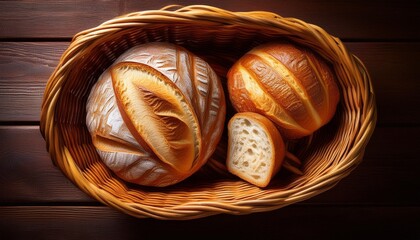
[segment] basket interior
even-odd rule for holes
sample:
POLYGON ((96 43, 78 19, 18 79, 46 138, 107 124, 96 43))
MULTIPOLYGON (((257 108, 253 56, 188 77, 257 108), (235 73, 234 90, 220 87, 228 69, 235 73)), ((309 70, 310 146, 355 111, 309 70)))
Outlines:
MULTIPOLYGON (((337 173, 336 169, 343 164, 348 164, 355 127, 354 104, 348 103, 353 100, 344 94, 341 98, 335 117, 310 138, 304 138, 291 144, 291 151, 302 160, 304 174, 300 176, 294 175, 284 169, 279 172, 267 188, 261 189, 214 168, 215 164, 209 164, 190 178, 173 186, 162 188, 145 187, 126 183, 114 175, 102 162, 96 152, 85 124, 86 113, 85 106, 91 88, 101 73, 122 53, 135 45, 155 41, 163 41, 179 44, 208 62, 219 76, 225 88, 227 71, 240 56, 261 43, 278 40, 290 40, 300 44, 307 45, 305 41, 280 31, 261 30, 258 26, 208 25, 190 23, 178 24, 156 24, 128 27, 107 34, 93 41, 72 59, 72 68, 65 73, 67 79, 63 83, 55 110, 55 120, 63 141, 63 145, 67 148, 86 181, 122 202, 133 204, 139 203, 153 207, 166 208, 173 208, 188 202, 216 202, 228 205, 235 202, 246 201, 253 202, 256 198, 268 201, 274 196, 278 199, 282 197, 293 199, 293 194, 299 194, 299 200, 312 196, 314 189, 308 189, 308 184, 316 189, 316 184, 323 180, 323 191, 335 185, 336 181, 325 182, 325 179, 337 173)), ((226 145, 226 135, 224 135, 212 161, 224 164, 224 149, 226 145)), ((340 79, 339 89, 343 94, 353 84, 358 84, 345 79, 340 79)), ((233 111, 227 102, 228 120, 233 111)), ((328 59, 336 70, 334 59, 328 59)), ((355 166, 349 164, 349 169, 355 166)))

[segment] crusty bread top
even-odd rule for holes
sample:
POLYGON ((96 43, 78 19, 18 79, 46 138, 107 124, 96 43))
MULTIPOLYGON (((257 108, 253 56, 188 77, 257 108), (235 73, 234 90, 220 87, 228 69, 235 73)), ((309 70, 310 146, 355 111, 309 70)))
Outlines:
POLYGON ((290 138, 298 138, 312 133, 328 122, 334 114, 339 98, 339 91, 335 81, 335 77, 332 71, 323 59, 308 49, 289 43, 279 43, 275 42, 261 45, 251 50, 238 60, 228 73, 228 89, 234 106, 239 112, 251 111, 260 113, 268 117, 280 127, 284 136, 290 138))
POLYGON ((209 64, 197 56, 178 45, 164 42, 153 42, 132 47, 121 55, 99 78, 89 95, 86 108, 87 112, 86 119, 88 129, 92 136, 93 143, 104 163, 114 172, 124 180, 142 185, 153 186, 168 186, 183 180, 195 172, 206 163, 216 148, 223 132, 226 109, 225 98, 220 80, 209 64))
POLYGON ((195 159, 198 157, 201 149, 201 133, 198 121, 193 109, 183 94, 176 86, 176 85, 165 76, 153 68, 144 64, 132 62, 122 62, 113 66, 110 70, 114 89, 118 105, 122 116, 131 132, 139 142, 145 142, 162 161, 170 165, 180 172, 188 172, 191 168, 195 159))

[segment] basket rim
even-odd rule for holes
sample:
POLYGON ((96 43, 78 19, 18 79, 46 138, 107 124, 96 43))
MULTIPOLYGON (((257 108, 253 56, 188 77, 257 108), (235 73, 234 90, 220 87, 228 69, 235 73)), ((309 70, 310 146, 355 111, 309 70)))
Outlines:
MULTIPOLYGON (((320 27, 295 18, 284 18, 275 13, 263 11, 234 12, 206 5, 194 5, 182 7, 178 5, 169 5, 159 10, 151 10, 129 13, 109 20, 93 28, 79 32, 73 38, 69 46, 61 57, 57 66, 48 81, 43 97, 41 113, 40 129, 44 138, 53 161, 69 179, 73 181, 78 187, 101 202, 136 217, 150 217, 160 219, 193 219, 223 213, 233 214, 237 215, 277 209, 312 197, 333 187, 343 178, 349 174, 362 160, 364 150, 375 128, 377 117, 374 89, 367 70, 362 61, 348 52, 341 40, 330 35, 320 27), (231 204, 215 201, 197 202, 191 202, 171 208, 159 208, 152 206, 146 206, 140 203, 123 203, 116 197, 86 181, 82 171, 78 167, 68 149, 63 143, 62 137, 55 123, 54 114, 55 108, 66 73, 70 70, 71 65, 87 47, 94 46, 98 41, 106 36, 111 35, 123 29, 155 24, 190 24, 193 20, 195 24, 214 25, 257 26, 263 29, 279 31, 287 34, 291 29, 295 28, 302 32, 302 36, 296 35, 291 36, 307 41, 309 46, 313 46, 320 54, 329 59, 333 59, 332 53, 338 54, 350 64, 349 68, 354 72, 358 72, 362 85, 366 86, 364 91, 349 90, 348 95, 352 95, 356 91, 359 101, 365 103, 362 107, 358 120, 363 119, 358 126, 359 130, 353 139, 355 144, 348 152, 346 158, 336 166, 333 172, 326 174, 307 185, 301 186, 285 192, 271 192, 256 200, 250 200, 238 202, 231 204), (312 44, 311 41, 317 41, 321 46, 312 44)), ((349 108, 358 108, 356 105, 349 108)))

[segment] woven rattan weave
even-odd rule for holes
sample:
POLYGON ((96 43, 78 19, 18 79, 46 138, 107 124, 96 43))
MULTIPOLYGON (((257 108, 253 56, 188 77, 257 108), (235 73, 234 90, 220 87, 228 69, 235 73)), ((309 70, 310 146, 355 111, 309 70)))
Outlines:
POLYGON ((294 18, 284 18, 271 12, 233 12, 208 6, 191 6, 183 7, 170 6, 159 10, 136 12, 112 19, 94 28, 78 33, 62 56, 46 87, 42 105, 41 122, 41 131, 46 141, 48 150, 55 164, 75 185, 98 201, 136 217, 146 217, 181 220, 197 218, 218 214, 244 214, 273 210, 308 199, 329 189, 354 170, 361 161, 364 151, 376 124, 376 112, 375 97, 370 78, 362 62, 348 51, 343 43, 319 27, 294 18), (291 144, 292 150, 301 159, 303 175, 294 175, 286 171, 280 171, 267 188, 262 189, 230 176, 223 170, 223 150, 217 152, 215 158, 200 172, 185 181, 170 187, 158 188, 135 186, 119 179, 102 163, 93 146, 85 124, 86 113, 85 108, 88 93, 100 74, 124 51, 135 45, 153 41, 166 41, 181 45, 209 62, 224 82, 227 71, 234 61, 250 49, 262 43, 277 40, 288 40, 311 48, 331 63, 337 77, 341 98, 336 114, 332 121, 310 137, 291 144))

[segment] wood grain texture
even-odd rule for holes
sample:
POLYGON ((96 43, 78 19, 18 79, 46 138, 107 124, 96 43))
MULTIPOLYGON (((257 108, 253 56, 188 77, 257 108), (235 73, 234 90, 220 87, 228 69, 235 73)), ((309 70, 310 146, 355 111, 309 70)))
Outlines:
POLYGON ((62 54, 70 43, 52 42, 43 42, 39 43, 29 42, 0 42, 0 116, 1 121, 39 121, 42 99, 45 86, 49 77, 52 73, 57 65, 62 54))
POLYGON ((419 91, 420 87, 418 65, 420 53, 420 33, 417 29, 420 16, 420 3, 412 0, 364 1, 304 0, 300 1, 250 0, 217 1, 209 0, 117 0, 60 0, 56 1, 34 0, 0 0, 0 239, 122 239, 173 238, 179 236, 185 239, 209 238, 260 239, 420 239, 420 182, 418 178, 419 162, 417 137, 420 133, 419 91), (109 19, 129 12, 156 9, 173 3, 182 5, 207 4, 235 11, 266 10, 315 24, 345 41, 348 48, 364 62, 371 75, 377 98, 378 112, 378 124, 365 152, 365 158, 355 170, 330 190, 308 200, 274 211, 237 216, 223 214, 201 219, 182 221, 161 221, 153 219, 136 219, 103 205, 86 195, 69 181, 52 163, 38 125, 42 95, 47 81, 73 36, 78 32, 96 26, 109 19))
POLYGON ((420 35, 419 31, 412 31, 417 28, 415 19, 419 19, 418 3, 409 0, 399 1, 395 0, 383 2, 378 0, 372 1, 363 1, 359 0, 353 1, 313 1, 309 0, 299 1, 286 0, 282 1, 260 0, 257 7, 254 1, 241 1, 183 0, 179 1, 163 0, 159 1, 151 0, 138 1, 134 0, 126 0, 112 1, 108 0, 72 1, 65 0, 57 1, 37 1, 26 0, 22 1, 0 1, 0 21, 3 25, 0 29, 0 38, 70 38, 78 32, 90 28, 95 27, 106 20, 129 12, 156 9, 172 4, 186 5, 205 4, 223 8, 232 11, 243 11, 262 10, 274 12, 282 16, 298 18, 307 22, 321 26, 331 34, 341 38, 356 39, 419 39, 420 35))
MULTIPOLYGON (((414 189, 420 189, 420 183, 417 179, 417 173, 410 169, 419 169, 420 163, 417 159, 417 141, 415 140, 420 133, 420 128, 394 128, 384 127, 376 130, 366 150, 364 161, 347 177, 337 184, 334 188, 302 203, 307 204, 336 204, 369 205, 373 204, 388 205, 419 206, 420 200, 420 193, 414 189)), ((90 204, 96 202, 72 184, 58 169, 54 167, 45 148, 45 142, 41 135, 37 126, 30 127, 20 126, 15 127, 3 126, 0 131, 0 204, 27 204, 31 202, 42 203, 79 203, 84 202, 90 204)))
POLYGON ((76 187, 64 176, 60 170, 53 165, 46 148, 46 144, 39 130, 39 126, 23 126, 13 127, 1 126, 0 132, 0 202, 6 203, 31 202, 88 202, 92 200, 76 187))
POLYGON ((415 106, 420 106, 420 100, 418 92, 420 88, 420 73, 413 64, 420 61, 420 46, 419 42, 392 43, 363 43, 360 42, 348 44, 349 51, 353 53, 363 61, 370 74, 376 95, 376 99, 378 108, 378 125, 408 126, 419 126, 420 122, 420 113, 415 106))
POLYGON ((27 0, 25 1, 0 1, 0 8, 1 12, 0 22, 2 22, 2 27, 0 31, 0 38, 70 38, 78 32, 88 28, 96 26, 109 19, 119 15, 119 7, 120 1, 85 1, 81 0, 73 1, 66 0, 60 1, 35 1, 27 0))
MULTIPOLYGON (((354 42, 346 44, 350 52, 359 57, 365 64, 371 76, 377 96, 378 114, 378 125, 412 125, 417 126, 420 122, 420 114, 415 106, 420 105, 420 99, 417 91, 420 87, 420 72, 413 69, 411 63, 420 62, 420 43, 403 42, 403 43, 354 42)), ((2 42, 0 46, 0 121, 39 121, 42 98, 46 83, 59 61, 60 56, 68 46, 69 42, 2 42)))
POLYGON ((371 239, 418 239, 420 235, 419 224, 420 207, 403 207, 359 206, 350 208, 346 206, 299 206, 293 205, 267 213, 256 213, 249 215, 234 216, 230 215, 217 215, 202 219, 181 221, 168 221, 164 222, 152 219, 135 219, 109 208, 100 206, 43 206, 21 207, 0 207, 0 231, 5 237, 16 239, 27 239, 30 235, 32 239, 165 239, 174 239, 182 237, 182 239, 195 239, 203 237, 210 239, 228 238, 233 239, 371 239))

